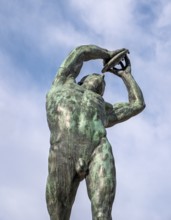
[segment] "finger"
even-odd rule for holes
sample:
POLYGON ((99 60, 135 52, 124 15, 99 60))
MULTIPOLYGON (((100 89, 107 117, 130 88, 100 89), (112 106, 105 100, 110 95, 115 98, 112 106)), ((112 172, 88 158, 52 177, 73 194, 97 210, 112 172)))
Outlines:
POLYGON ((125 68, 123 62, 121 60, 119 63, 122 69, 124 69, 125 68))
POLYGON ((103 59, 103 66, 104 66, 108 63, 110 59, 103 59))
POLYGON ((121 74, 123 71, 119 69, 115 68, 112 69, 111 68, 109 72, 113 73, 113 74, 118 76, 121 77, 121 74))
POLYGON ((126 67, 131 66, 131 64, 130 59, 129 59, 127 54, 126 53, 125 58, 126 67))
POLYGON ((117 68, 111 68, 106 71, 116 74, 117 74, 118 70, 117 68))

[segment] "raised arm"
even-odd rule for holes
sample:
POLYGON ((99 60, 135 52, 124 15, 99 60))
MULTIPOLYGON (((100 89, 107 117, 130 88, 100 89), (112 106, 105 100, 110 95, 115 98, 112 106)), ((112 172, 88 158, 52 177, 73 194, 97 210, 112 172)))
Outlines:
POLYGON ((74 81, 78 74, 79 74, 82 67, 84 61, 87 61, 97 59, 102 59, 104 60, 109 59, 116 53, 121 50, 111 51, 109 51, 105 49, 99 47, 95 45, 84 45, 76 48, 72 51, 71 52, 63 62, 60 67, 56 75, 54 82, 54 84, 58 83, 59 80, 61 83, 65 83, 65 82, 68 78, 72 78, 74 81))
POLYGON ((107 123, 106 127, 110 127, 116 124, 124 121, 136 115, 142 111, 145 107, 145 104, 142 92, 140 88, 133 77, 131 73, 131 66, 130 61, 127 55, 125 57, 125 62, 126 66, 125 67, 121 61, 120 64, 122 68, 123 69, 119 70, 115 68, 108 70, 111 72, 120 77, 123 81, 126 87, 128 92, 129 102, 127 103, 120 103, 112 105, 108 103, 106 103, 107 123))

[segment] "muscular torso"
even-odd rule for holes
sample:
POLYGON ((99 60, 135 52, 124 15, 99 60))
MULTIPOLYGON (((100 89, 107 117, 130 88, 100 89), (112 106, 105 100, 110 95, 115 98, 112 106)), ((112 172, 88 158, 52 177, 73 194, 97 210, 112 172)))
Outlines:
POLYGON ((85 154, 89 157, 95 148, 100 142, 102 137, 106 137, 105 124, 105 106, 103 98, 99 95, 91 91, 87 90, 73 82, 70 82, 56 87, 52 87, 47 96, 47 101, 46 105, 48 122, 51 133, 51 146, 56 145, 62 151, 64 148, 76 153, 79 157, 84 157, 85 154))

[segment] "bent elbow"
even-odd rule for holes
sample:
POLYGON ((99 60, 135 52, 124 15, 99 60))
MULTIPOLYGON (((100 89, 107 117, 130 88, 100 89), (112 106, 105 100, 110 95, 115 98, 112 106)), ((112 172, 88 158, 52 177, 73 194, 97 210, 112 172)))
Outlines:
POLYGON ((142 109, 143 111, 146 107, 146 104, 144 102, 143 105, 143 109, 142 109))
POLYGON ((144 102, 140 102, 142 103, 136 103, 134 104, 134 108, 135 114, 139 114, 141 112, 145 109, 146 105, 144 102))
POLYGON ((145 102, 144 102, 142 104, 141 102, 139 109, 140 107, 141 112, 142 111, 144 110, 146 106, 145 102))

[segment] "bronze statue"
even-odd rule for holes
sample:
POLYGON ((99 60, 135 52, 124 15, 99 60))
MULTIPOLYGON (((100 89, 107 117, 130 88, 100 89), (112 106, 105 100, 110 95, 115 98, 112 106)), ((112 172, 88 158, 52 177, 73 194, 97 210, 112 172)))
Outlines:
POLYGON ((92 211, 92 220, 112 220, 111 211, 115 195, 116 179, 114 159, 111 146, 106 136, 106 132, 105 128, 110 127, 118 123, 122 122, 139 113, 143 110, 145 106, 142 92, 131 74, 131 65, 128 56, 128 50, 124 49, 113 51, 109 51, 94 45, 83 45, 73 50, 64 61, 60 67, 50 90, 47 95, 47 100, 46 104, 48 125, 51 133, 50 140, 49 165, 48 167, 49 173, 47 181, 46 196, 48 210, 51 220, 69 220, 70 216, 71 210, 80 181, 84 179, 86 180, 88 195, 91 201, 92 211), (104 67, 102 72, 111 72, 122 79, 128 91, 129 103, 119 103, 113 105, 104 101, 103 96, 105 87, 104 74, 98 74, 94 73, 90 75, 83 77, 79 83, 76 83, 76 78, 80 72, 84 61, 94 60, 92 59, 102 59, 104 63, 104 67), (119 63, 120 69, 116 68, 119 63))

